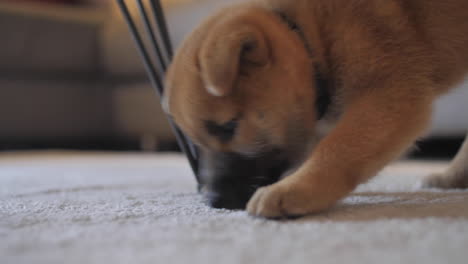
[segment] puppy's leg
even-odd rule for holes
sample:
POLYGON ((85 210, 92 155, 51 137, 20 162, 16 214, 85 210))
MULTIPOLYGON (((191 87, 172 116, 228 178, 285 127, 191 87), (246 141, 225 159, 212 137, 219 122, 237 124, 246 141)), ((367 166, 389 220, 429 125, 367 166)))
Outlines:
POLYGON ((409 93, 403 90, 381 89, 376 89, 362 96, 349 105, 341 119, 331 133, 320 142, 308 160, 295 173, 272 185, 258 189, 247 205, 247 210, 251 215, 272 218, 301 215, 317 212, 326 209, 348 194, 360 183, 375 175, 379 170, 389 162, 400 155, 421 133, 429 122, 432 102, 432 95, 427 95, 427 90, 409 93))
POLYGON ((467 135, 463 144, 458 152, 456 156, 452 161, 448 168, 444 173, 434 174, 425 179, 424 184, 425 187, 448 188, 468 188, 468 135, 467 135))

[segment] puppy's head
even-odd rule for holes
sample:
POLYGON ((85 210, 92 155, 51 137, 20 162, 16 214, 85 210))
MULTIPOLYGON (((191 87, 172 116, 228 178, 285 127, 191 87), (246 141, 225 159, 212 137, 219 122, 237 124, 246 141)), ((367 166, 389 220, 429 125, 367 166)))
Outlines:
MULTIPOLYGON (((314 74, 312 64, 304 44, 297 33, 293 31, 272 11, 259 7, 248 5, 242 5, 223 10, 197 28, 185 41, 177 53, 167 75, 166 92, 163 100, 164 107, 178 125, 195 143, 215 157, 217 152, 225 164, 233 164, 229 167, 216 165, 218 161, 208 158, 211 162, 202 162, 202 171, 208 171, 208 188, 216 189, 216 183, 228 178, 235 183, 237 174, 239 178, 266 178, 263 182, 253 184, 244 179, 245 184, 239 184, 238 188, 264 185, 271 183, 272 174, 268 167, 272 167, 286 160, 290 163, 299 159, 306 151, 316 120, 315 103, 314 74), (239 166, 240 163, 249 164, 263 164, 256 171, 253 166, 239 166), (226 177, 226 172, 233 173, 232 177, 226 177), (270 162, 263 161, 270 158, 270 162)), ((228 191, 209 190, 218 196, 228 191)), ((250 196, 253 192, 247 192, 243 196, 250 196)), ((281 174, 287 167, 283 166, 281 174)))

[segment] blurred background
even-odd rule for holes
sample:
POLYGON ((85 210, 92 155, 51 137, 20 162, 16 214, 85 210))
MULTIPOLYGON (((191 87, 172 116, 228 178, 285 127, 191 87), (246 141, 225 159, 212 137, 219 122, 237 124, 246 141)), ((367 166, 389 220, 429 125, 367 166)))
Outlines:
MULTIPOLYGON (((62 149, 129 151, 177 151, 177 145, 160 108, 158 99, 150 85, 139 56, 130 37, 128 30, 113 0, 0 0, 0 151, 14 150, 62 149)), ((438 101, 432 127, 411 156, 423 158, 450 158, 456 152, 468 128, 468 89, 464 89, 468 84, 464 83, 455 91, 438 101)), ((176 47, 201 19, 223 4, 241 0, 162 0, 173 42, 176 47)), ((126 0, 132 11, 136 11, 135 0, 126 0)))

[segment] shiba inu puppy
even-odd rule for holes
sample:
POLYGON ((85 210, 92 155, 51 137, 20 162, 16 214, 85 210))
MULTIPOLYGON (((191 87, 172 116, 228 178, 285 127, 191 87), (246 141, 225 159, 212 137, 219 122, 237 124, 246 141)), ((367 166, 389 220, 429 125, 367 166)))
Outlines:
MULTIPOLYGON (((462 80, 468 70, 468 1, 462 0, 346 0, 261 0, 248 2, 223 9, 206 20, 187 38, 179 49, 168 72, 164 107, 180 127, 202 149, 201 174, 204 184, 203 192, 214 207, 245 208, 251 215, 272 218, 302 215, 319 212, 333 205, 400 155, 423 133, 431 118, 431 110, 434 100, 462 80)), ((450 169, 446 173, 430 177, 425 184, 436 187, 468 187, 468 147, 466 142, 450 169)))

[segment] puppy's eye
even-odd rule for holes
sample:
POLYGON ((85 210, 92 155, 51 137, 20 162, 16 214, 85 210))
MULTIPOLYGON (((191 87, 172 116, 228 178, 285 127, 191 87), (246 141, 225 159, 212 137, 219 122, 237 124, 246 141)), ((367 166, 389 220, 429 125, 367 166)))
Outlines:
POLYGON ((232 140, 234 136, 238 126, 238 120, 236 119, 232 119, 232 120, 222 124, 219 124, 213 121, 205 121, 205 126, 208 132, 209 133, 214 136, 218 138, 220 141, 225 142, 232 140))

